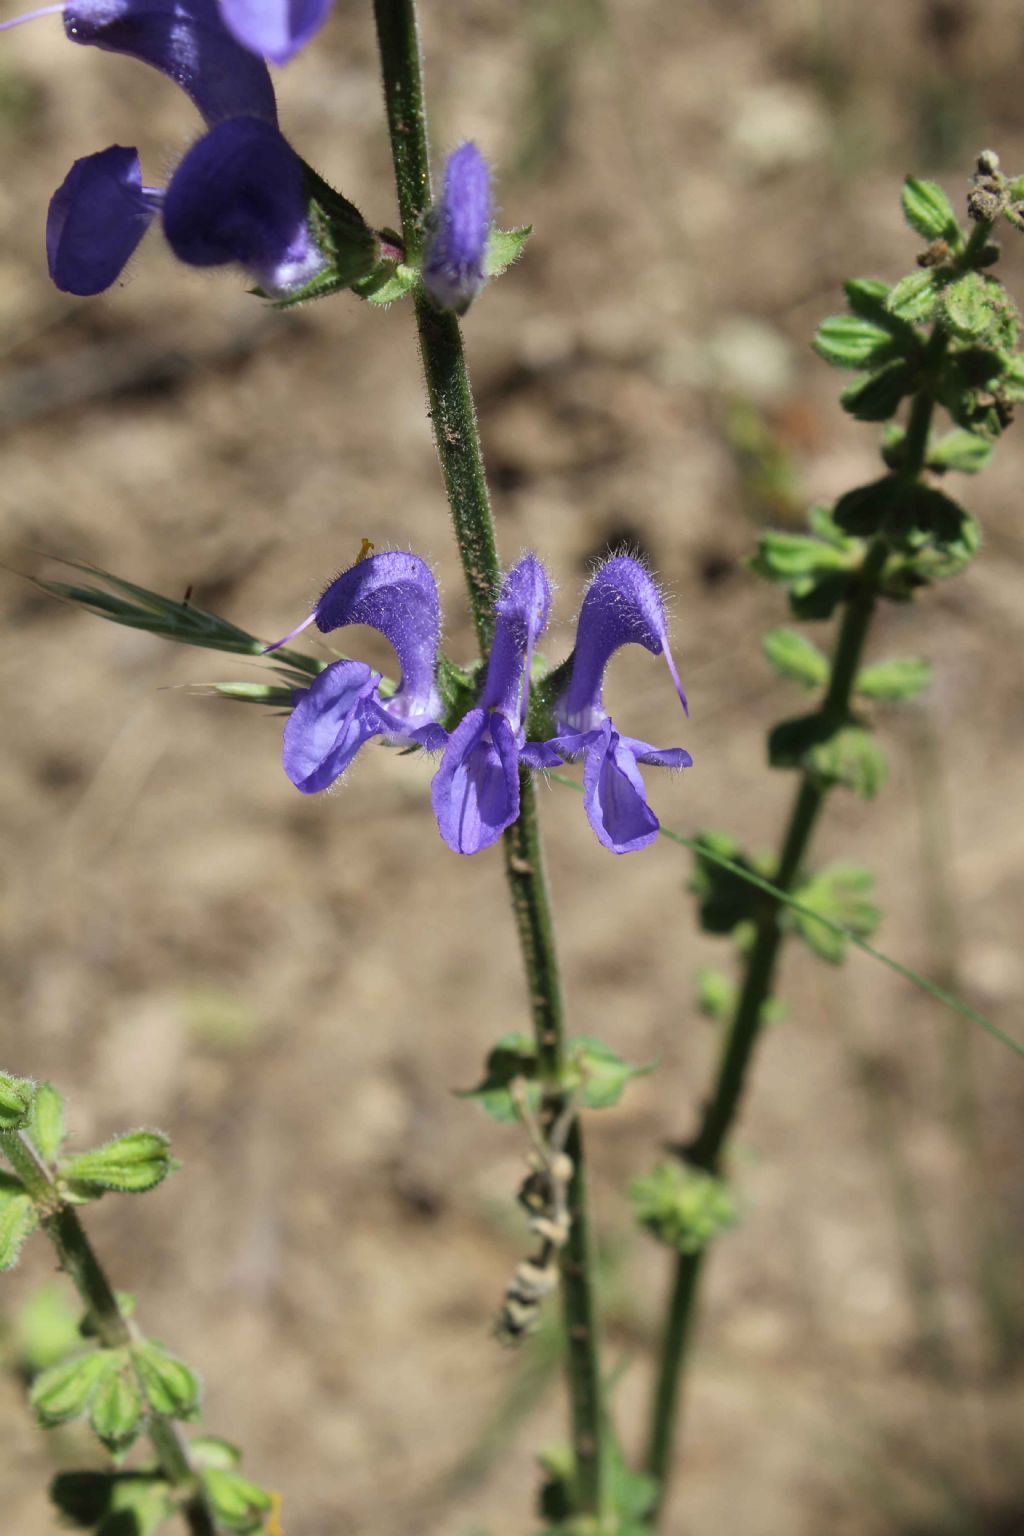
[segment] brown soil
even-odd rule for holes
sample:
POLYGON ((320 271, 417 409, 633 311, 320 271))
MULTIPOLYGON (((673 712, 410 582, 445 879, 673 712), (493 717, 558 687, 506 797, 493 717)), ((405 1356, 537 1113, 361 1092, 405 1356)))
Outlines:
MULTIPOLYGON (((203 1371, 206 1427, 243 1445, 250 1474, 282 1494, 286 1536, 509 1535, 533 1530, 534 1453, 564 1433, 561 1388, 543 1370, 550 1340, 509 1355, 487 1336, 499 1294, 527 1239, 512 1198, 522 1171, 523 1139, 455 1098, 498 1035, 522 1026, 525 1002, 497 852, 463 862, 441 846, 429 812, 426 763, 370 750, 339 794, 303 801, 281 776, 278 720, 192 695, 185 684, 246 675, 236 662, 113 627, 48 601, 12 573, 3 580, 2 963, 4 1066, 53 1079, 67 1092, 80 1145, 143 1122, 168 1130, 183 1170, 145 1200, 109 1199, 87 1213, 89 1230, 146 1327, 203 1371)), ((938 174, 956 198, 983 143, 1024 167, 1017 6, 940 3, 568 1, 559 6, 440 0, 425 9, 425 43, 440 146, 473 135, 499 168, 502 221, 537 226, 525 260, 474 309, 467 326, 504 557, 538 548, 560 586, 551 654, 563 654, 586 563, 611 542, 643 548, 674 593, 674 640, 692 704, 685 724, 661 668, 643 654, 617 662, 611 695, 635 734, 693 750, 695 769, 651 785, 663 820, 687 833, 711 824, 771 847, 793 785, 764 767, 764 730, 801 703, 761 662, 759 634, 784 618, 780 599, 741 570, 758 522, 783 520, 875 472, 875 432, 842 416, 834 377, 806 345, 848 274, 902 275, 916 254, 897 208, 902 173, 938 174)), ((963 1082, 960 1024, 882 968, 859 956, 835 972, 793 946, 783 972, 788 1017, 767 1036, 733 1158, 745 1218, 715 1254, 687 1412, 689 1448, 668 1523, 673 1536, 1024 1531, 1020 1375, 988 1336, 977 1265, 986 1189, 1019 1310, 1023 1076, 1003 1047, 971 1036, 985 1146, 980 1171, 952 1129, 950 1078, 963 1082), (936 1375, 906 1280, 910 1244, 953 1366, 936 1375)), ((4 38, 0 78, 2 281, 3 560, 33 570, 39 551, 85 558, 173 595, 185 591, 260 634, 280 634, 365 538, 422 551, 439 570, 452 655, 472 646, 405 308, 378 313, 344 297, 283 318, 263 311, 236 279, 181 270, 151 236, 123 288, 93 303, 62 299, 48 287, 40 240, 47 201, 71 159, 113 141, 139 144, 153 180, 197 130, 187 101, 130 62, 69 47, 54 20, 4 38)), ((926 654, 938 678, 923 704, 885 717, 891 782, 873 806, 836 796, 816 852, 865 861, 877 874, 887 950, 951 982, 1005 1028, 1021 1030, 1021 632, 1020 440, 1011 433, 983 481, 953 487, 983 519, 987 548, 967 578, 879 619, 873 654, 926 654)), ((694 969, 724 954, 694 929, 687 854, 669 844, 617 861, 598 847, 571 792, 552 786, 542 801, 573 1026, 660 1068, 590 1127, 612 1362, 628 1364, 614 1404, 627 1448, 641 1446, 667 1258, 631 1226, 624 1187, 695 1122, 716 1042, 694 1006, 694 969)), ((279 79, 283 124, 299 149, 379 223, 395 217, 367 6, 339 5, 324 37, 279 79)), ((42 1436, 12 1372, 0 1381, 5 1531, 31 1536, 54 1530, 44 1488, 52 1469, 93 1455, 84 1436, 42 1436)), ((53 1269, 39 1238, 1 1292, 10 1319, 53 1269)), ((1005 277, 1024 298, 1024 259, 1006 231, 1005 277)))

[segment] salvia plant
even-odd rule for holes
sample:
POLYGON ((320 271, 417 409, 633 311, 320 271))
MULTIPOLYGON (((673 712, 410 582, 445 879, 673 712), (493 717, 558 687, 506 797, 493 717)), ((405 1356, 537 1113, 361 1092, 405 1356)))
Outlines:
MULTIPOLYGON (((806 695, 804 706, 769 732, 768 762, 795 779, 793 805, 776 854, 748 850, 720 829, 677 840, 694 851, 692 885, 700 927, 733 943, 735 971, 701 971, 696 1003, 720 1025, 720 1054, 700 1119, 630 1187, 636 1222, 669 1250, 672 1271, 644 1458, 631 1466, 619 1442, 602 1358, 583 1128, 590 1112, 615 1104, 639 1071, 598 1038, 567 1031, 536 801, 538 774, 582 788, 584 814, 602 847, 617 855, 643 851, 663 832, 648 802, 642 769, 691 767, 688 751, 637 740, 604 704, 605 671, 620 648, 637 644, 665 665, 669 738, 687 708, 657 578, 628 552, 601 562, 580 598, 573 650, 556 663, 540 648, 553 603, 543 560, 532 552, 501 566, 458 319, 521 254, 530 230, 495 227, 490 169, 476 145, 465 142, 448 158, 435 196, 414 0, 375 0, 374 10, 397 189, 399 228, 372 225, 301 158, 281 132, 267 61, 287 61, 324 22, 324 0, 71 0, 36 14, 60 13, 68 41, 128 55, 170 76, 189 96, 206 125, 163 188, 145 185, 136 150, 114 145, 77 160, 52 198, 45 232, 49 273, 59 289, 85 297, 111 287, 154 224, 183 263, 239 266, 261 296, 281 307, 346 290, 375 306, 407 299, 418 334, 434 436, 478 644, 476 657, 447 657, 428 534, 416 527, 417 552, 364 548, 284 639, 270 644, 209 611, 75 561, 47 590, 104 618, 185 644, 257 660, 262 680, 213 683, 216 693, 283 713, 283 775, 304 795, 328 791, 372 739, 434 760, 429 806, 442 840, 460 856, 500 845, 526 974, 529 1026, 496 1042, 469 1097, 498 1122, 518 1127, 529 1168, 518 1192, 530 1241, 495 1306, 497 1339, 515 1345, 560 1291, 570 1437, 543 1454, 542 1529, 583 1536, 649 1536, 657 1527, 677 1454, 678 1405, 709 1248, 740 1219, 727 1153, 760 1034, 778 1011, 774 982, 782 944, 793 936, 834 966, 853 944, 878 956, 1023 1054, 1021 1045, 869 944, 880 919, 870 872, 851 861, 820 867, 810 861, 811 837, 834 791, 870 800, 883 788, 887 763, 875 729, 885 707, 915 697, 930 681, 925 658, 865 655, 878 606, 912 601, 966 570, 980 549, 979 526, 946 488, 949 475, 982 471, 1024 394, 1017 308, 994 274, 999 226, 1024 227, 1024 185, 983 152, 969 189, 966 228, 937 184, 908 179, 902 209, 919 243, 912 271, 896 283, 860 277, 846 283, 846 311, 823 322, 813 344, 825 362, 850 374, 840 399, 853 418, 881 428, 878 476, 809 514, 806 531, 763 531, 749 570, 782 590, 793 622, 829 630, 823 647, 790 625, 763 637, 767 663, 806 695), (301 648, 305 630, 340 637, 352 625, 375 628, 394 648, 394 678, 347 654, 328 661, 301 648)), ((62 1098, 51 1084, 0 1076, 0 1267, 10 1268, 33 1232, 49 1241, 82 1306, 77 1345, 32 1380, 29 1402, 44 1428, 84 1419, 111 1455, 109 1469, 60 1474, 51 1492, 66 1522, 104 1536, 146 1536, 176 1522, 193 1534, 281 1532, 275 1497, 243 1474, 237 1449, 199 1429, 202 1397, 195 1370, 150 1334, 88 1240, 82 1208, 107 1194, 142 1195, 177 1168, 162 1132, 132 1129, 91 1150, 67 1146, 62 1098)), ((344 803, 323 799, 323 817, 345 819, 344 803)))

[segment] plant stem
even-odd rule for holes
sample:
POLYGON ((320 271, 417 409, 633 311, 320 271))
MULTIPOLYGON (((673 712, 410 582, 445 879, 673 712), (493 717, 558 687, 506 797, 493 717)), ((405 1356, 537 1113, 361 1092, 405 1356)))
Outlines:
MULTIPOLYGON (((0 1149, 39 1207, 41 1229, 55 1248, 61 1269, 69 1276, 96 1329, 102 1347, 116 1349, 132 1343, 136 1335, 117 1300, 116 1294, 88 1238, 75 1209, 62 1201, 57 1185, 24 1132, 0 1132, 0 1149)), ((180 1511, 191 1536, 217 1536, 215 1520, 198 1485, 189 1460, 186 1443, 173 1422, 152 1412, 147 1420, 147 1430, 161 1468, 169 1484, 183 1496, 180 1511)))
MULTIPOLYGON (((722 1044, 714 1087, 695 1137, 683 1154, 688 1162, 711 1173, 719 1173, 723 1150, 740 1107, 784 937, 779 906, 773 902, 759 914, 754 942, 747 956, 740 995, 722 1044)), ((672 1283, 653 1402, 647 1459, 647 1468, 659 1483, 659 1511, 668 1489, 679 1410, 680 1387, 688 1355, 705 1251, 678 1255, 672 1283)), ((888 555, 888 542, 880 534, 867 545, 856 586, 845 607, 832 658, 829 684, 819 712, 824 720, 838 726, 848 717, 856 678, 877 599, 879 580, 888 555)), ((828 789, 810 773, 803 772, 787 824, 774 883, 787 894, 796 882, 828 789)), ((936 328, 925 349, 922 384, 911 405, 900 474, 915 480, 923 469, 934 404, 931 379, 947 345, 945 334, 936 328)))
MULTIPOLYGON (((500 586, 500 566, 475 408, 457 317, 436 308, 425 294, 418 292, 415 302, 417 327, 435 440, 481 654, 486 655, 494 637, 494 602, 500 586)), ((565 1147, 574 1167, 569 1193, 570 1234, 561 1259, 563 1310, 568 1340, 567 1363, 576 1481, 576 1513, 595 1515, 601 1510, 603 1417, 600 1395, 599 1344, 589 1229, 583 1139, 578 1119, 573 1120, 565 1147)), ((541 1075, 546 1084, 545 1119, 555 1119, 564 1105, 560 1090, 565 1062, 564 1011, 549 893, 544 869, 534 784, 528 772, 520 771, 520 817, 504 834, 505 866, 524 963, 541 1075)), ((373 0, 406 258, 414 261, 422 249, 432 198, 428 138, 415 0, 373 0)))

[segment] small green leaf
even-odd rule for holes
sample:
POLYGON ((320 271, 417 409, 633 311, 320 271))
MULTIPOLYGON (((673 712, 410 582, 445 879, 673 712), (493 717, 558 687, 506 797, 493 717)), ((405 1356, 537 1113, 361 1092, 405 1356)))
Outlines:
POLYGON ((537 1071, 536 1045, 530 1037, 513 1033, 502 1037, 487 1057, 484 1078, 474 1089, 457 1091, 457 1096, 476 1101, 489 1117, 501 1123, 514 1122, 518 1117, 518 1111, 510 1090, 513 1081, 520 1080, 525 1083, 525 1094, 528 1107, 535 1111, 539 1109, 542 1096, 540 1086, 536 1081, 537 1071))
POLYGON ((144 1406, 140 1388, 127 1350, 99 1352, 109 1357, 108 1367, 97 1383, 90 1407, 90 1424, 98 1437, 113 1453, 119 1453, 130 1446, 142 1431, 144 1406))
POLYGON ((888 306, 889 286, 886 282, 875 279, 850 279, 843 286, 849 308, 856 315, 883 325, 891 320, 888 306))
POLYGON ((29 1125, 29 1134, 40 1156, 45 1163, 52 1164, 58 1157, 65 1139, 65 1120, 63 1099, 59 1092, 48 1082, 38 1084, 29 1125))
POLYGON ((43 1427, 52 1427, 73 1420, 84 1413, 98 1384, 111 1366, 110 1352, 102 1350, 93 1350, 72 1357, 47 1368, 34 1379, 29 1396, 29 1401, 43 1427))
POLYGON ((894 415, 903 399, 914 391, 918 373, 912 364, 902 359, 898 359, 873 371, 858 377, 841 392, 840 401, 844 409, 858 420, 868 422, 883 421, 894 415))
POLYGON ((399 262, 383 261, 364 279, 353 285, 354 291, 361 297, 378 306, 387 306, 403 298, 414 290, 421 276, 418 268, 399 262))
POLYGON ((29 1117, 35 1093, 35 1084, 31 1081, 0 1072, 0 1131, 13 1131, 24 1127, 29 1117))
POLYGON ((173 1514, 175 1506, 170 1488, 161 1476, 147 1472, 68 1472, 60 1474, 51 1483, 50 1496, 65 1521, 77 1528, 94 1532, 94 1536, 155 1536, 173 1514))
POLYGON ((998 282, 972 270, 965 273, 947 286, 942 294, 944 319, 948 328, 956 335, 968 341, 978 341, 986 338, 996 325, 1000 317, 1002 290, 998 282))
POLYGON ((737 995, 736 984, 723 972, 711 967, 700 967, 697 973, 697 1001, 700 1012, 718 1023, 730 1016, 734 1008, 737 995))
POLYGON ((964 429, 955 429, 929 444, 927 458, 927 467, 940 473, 949 470, 975 474, 986 468, 992 457, 994 445, 990 439, 964 429))
POLYGON ((521 256, 526 243, 532 232, 532 225, 526 225, 507 231, 493 229, 489 237, 484 264, 484 273, 487 278, 492 278, 500 275, 521 256))
POLYGON ((935 269, 919 269, 905 277, 892 288, 886 301, 886 308, 891 315, 913 324, 924 322, 932 318, 938 303, 940 288, 935 269))
MULTIPOLYGON (((695 855, 690 887, 698 899, 699 922, 704 931, 717 934, 730 934, 754 917, 763 898, 746 880, 710 859, 702 858, 699 850, 695 855)), ((700 833, 697 838, 698 847, 759 874, 764 873, 729 834, 708 830, 700 833)))
POLYGON ((674 1159, 657 1165, 650 1174, 634 1180, 630 1187, 629 1196, 637 1220, 660 1241, 684 1254, 694 1254, 706 1248, 714 1239, 736 1224, 738 1217, 735 1201, 727 1185, 721 1179, 674 1159))
POLYGON ((263 1530, 263 1517, 272 1507, 271 1497, 265 1490, 233 1471, 210 1467, 201 1473, 201 1481, 216 1518, 231 1531, 245 1535, 263 1530))
POLYGON ((826 684, 829 674, 829 663, 819 648, 797 631, 780 628, 767 632, 762 641, 764 653, 770 665, 783 676, 808 688, 815 688, 826 684))
POLYGON ((886 766, 884 755, 873 737, 863 726, 850 722, 837 726, 819 712, 781 722, 771 732, 769 738, 769 761, 773 767, 802 769, 814 775, 824 784, 843 784, 863 799, 873 798, 885 782, 886 766))
POLYGON ((115 1190, 123 1192, 144 1192, 159 1184, 179 1164, 170 1156, 168 1138, 161 1132, 139 1130, 118 1137, 101 1147, 65 1161, 61 1166, 61 1174, 74 1185, 81 1185, 102 1190, 115 1190))
POLYGON ((881 530, 892 509, 909 495, 907 484, 896 475, 889 474, 865 485, 857 487, 841 496, 835 505, 834 514, 837 525, 848 534, 863 538, 872 538, 881 530))
POLYGON ((820 325, 813 342, 814 350, 827 362, 836 367, 854 369, 873 368, 889 362, 901 352, 893 331, 857 315, 831 316, 820 325))
POLYGON ((190 1459, 198 1469, 213 1468, 228 1470, 236 1468, 241 1464, 242 1456, 239 1448, 227 1440, 214 1436, 198 1436, 190 1441, 190 1459))
POLYGON ((38 1224, 38 1213, 31 1197, 14 1175, 0 1172, 0 1271, 11 1269, 17 1263, 24 1241, 35 1229, 38 1224))
POLYGON ((903 187, 902 198, 903 212, 909 226, 928 241, 945 240, 955 247, 961 242, 961 234, 954 211, 944 190, 934 182, 918 179, 908 176, 903 187))
POLYGON ((189 1367, 152 1341, 145 1341, 132 1347, 132 1357, 137 1375, 146 1399, 152 1411, 168 1418, 191 1420, 198 1416, 200 1389, 199 1381, 189 1367))
MULTIPOLYGON (((871 899, 874 889, 874 878, 868 870, 856 865, 837 865, 822 872, 794 892, 801 905, 862 938, 871 938, 879 924, 882 915, 871 899)), ((819 957, 834 965, 845 959, 847 941, 841 934, 801 912, 794 911, 789 916, 800 937, 819 957)))
POLYGON ((578 1102, 582 1107, 594 1110, 615 1106, 631 1078, 648 1074, 654 1070, 654 1064, 637 1066, 626 1063, 608 1046, 597 1040, 587 1037, 577 1037, 570 1046, 568 1068, 564 1082, 565 1088, 578 1092, 578 1102))
POLYGON ((895 658, 871 666, 861 671, 856 678, 855 691, 859 694, 879 701, 892 702, 913 698, 925 690, 930 684, 933 669, 928 661, 918 658, 895 658))

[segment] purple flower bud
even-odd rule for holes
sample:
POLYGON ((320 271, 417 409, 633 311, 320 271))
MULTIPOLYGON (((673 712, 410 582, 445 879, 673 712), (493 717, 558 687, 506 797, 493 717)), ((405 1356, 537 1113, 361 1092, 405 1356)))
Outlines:
POLYGON ((432 214, 423 267, 423 280, 428 293, 441 308, 463 315, 484 283, 484 266, 491 225, 490 173, 487 164, 474 144, 467 141, 449 157, 445 169, 442 198, 432 214))

